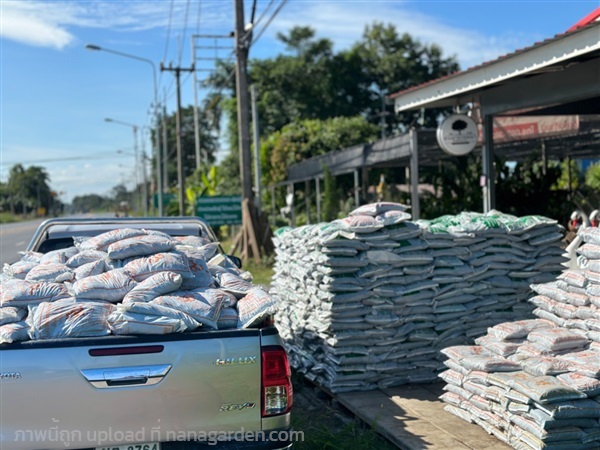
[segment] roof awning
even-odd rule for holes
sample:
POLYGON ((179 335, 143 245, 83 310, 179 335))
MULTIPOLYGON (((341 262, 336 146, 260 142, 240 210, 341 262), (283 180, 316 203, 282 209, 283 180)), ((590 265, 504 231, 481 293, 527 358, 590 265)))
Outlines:
POLYGON ((493 105, 492 114, 499 114, 530 107, 550 107, 557 104, 600 97, 600 22, 592 22, 584 27, 565 33, 483 64, 391 95, 394 100, 396 112, 425 108, 433 108, 459 106, 472 102, 493 105), (531 89, 535 95, 535 101, 527 103, 527 98, 531 89), (508 96, 500 88, 509 84, 512 90, 508 96), (567 78, 571 87, 565 91, 561 86, 567 78), (545 93, 540 98, 540 92, 545 93), (484 101, 488 96, 490 101, 484 101))

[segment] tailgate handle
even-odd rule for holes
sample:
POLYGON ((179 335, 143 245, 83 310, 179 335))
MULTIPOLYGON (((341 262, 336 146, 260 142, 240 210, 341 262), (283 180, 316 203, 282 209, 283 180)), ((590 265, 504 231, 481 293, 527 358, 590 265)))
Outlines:
POLYGON ((165 365, 137 366, 112 368, 90 369, 82 370, 81 372, 88 382, 97 388, 112 388, 128 386, 145 386, 158 384, 166 375, 170 370, 172 365, 167 364, 165 365))

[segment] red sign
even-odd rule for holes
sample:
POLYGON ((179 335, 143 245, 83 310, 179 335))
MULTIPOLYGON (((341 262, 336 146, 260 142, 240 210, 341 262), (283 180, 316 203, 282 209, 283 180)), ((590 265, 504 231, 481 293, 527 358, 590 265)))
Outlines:
MULTIPOLYGON (((493 136, 494 142, 498 143, 540 138, 575 132, 579 130, 579 115, 573 115, 571 116, 529 116, 507 117, 496 117, 493 122, 494 126, 493 136)), ((482 134, 480 131, 480 143, 482 134)))

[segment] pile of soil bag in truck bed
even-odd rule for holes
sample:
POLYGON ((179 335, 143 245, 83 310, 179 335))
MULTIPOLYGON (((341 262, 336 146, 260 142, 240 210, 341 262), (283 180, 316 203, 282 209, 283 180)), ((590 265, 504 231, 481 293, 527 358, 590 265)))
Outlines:
POLYGON ((219 252, 219 244, 197 236, 171 236, 160 231, 131 228, 118 228, 87 239, 74 238, 73 246, 44 253, 24 252, 21 260, 4 267, 0 280, 0 344, 18 341, 79 337, 93 337, 110 335, 165 334, 203 329, 214 330, 246 328, 258 324, 273 312, 274 300, 263 288, 253 284, 251 273, 241 270, 225 255, 219 252))

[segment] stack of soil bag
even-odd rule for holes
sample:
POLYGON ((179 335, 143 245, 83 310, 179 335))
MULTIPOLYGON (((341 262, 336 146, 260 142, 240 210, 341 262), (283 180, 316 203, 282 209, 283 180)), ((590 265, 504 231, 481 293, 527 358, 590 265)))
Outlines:
POLYGON ((405 206, 392 203, 377 203, 359 207, 346 218, 327 223, 277 230, 275 240, 277 256, 271 292, 277 301, 277 322, 294 366, 309 377, 334 392, 370 389, 402 384, 434 381, 443 366, 439 350, 449 346, 469 343, 486 332, 487 328, 504 321, 531 318, 533 306, 525 301, 530 295, 529 283, 541 283, 555 278, 562 268, 561 227, 553 220, 535 216, 519 218, 496 212, 486 214, 464 213, 431 221, 411 222, 405 206))
POLYGON ((218 244, 196 236, 173 237, 158 231, 124 228, 110 231, 86 240, 76 239, 72 247, 45 253, 25 252, 21 260, 11 265, 5 265, 1 280, 0 303, 0 344, 22 340, 136 334, 164 334, 199 329, 224 329, 245 328, 257 323, 273 312, 274 299, 263 289, 251 283, 251 273, 241 271, 225 256, 218 252, 218 244))
POLYGON ((584 244, 578 250, 581 268, 565 270, 555 281, 531 286, 536 294, 529 301, 537 307, 534 312, 538 319, 502 323, 490 328, 487 334, 476 340, 477 346, 455 346, 441 351, 449 358, 445 363, 448 369, 440 375, 447 383, 441 399, 448 403, 446 410, 468 421, 476 423, 490 433, 517 449, 600 449, 600 294, 600 231, 596 227, 579 231, 584 244))

